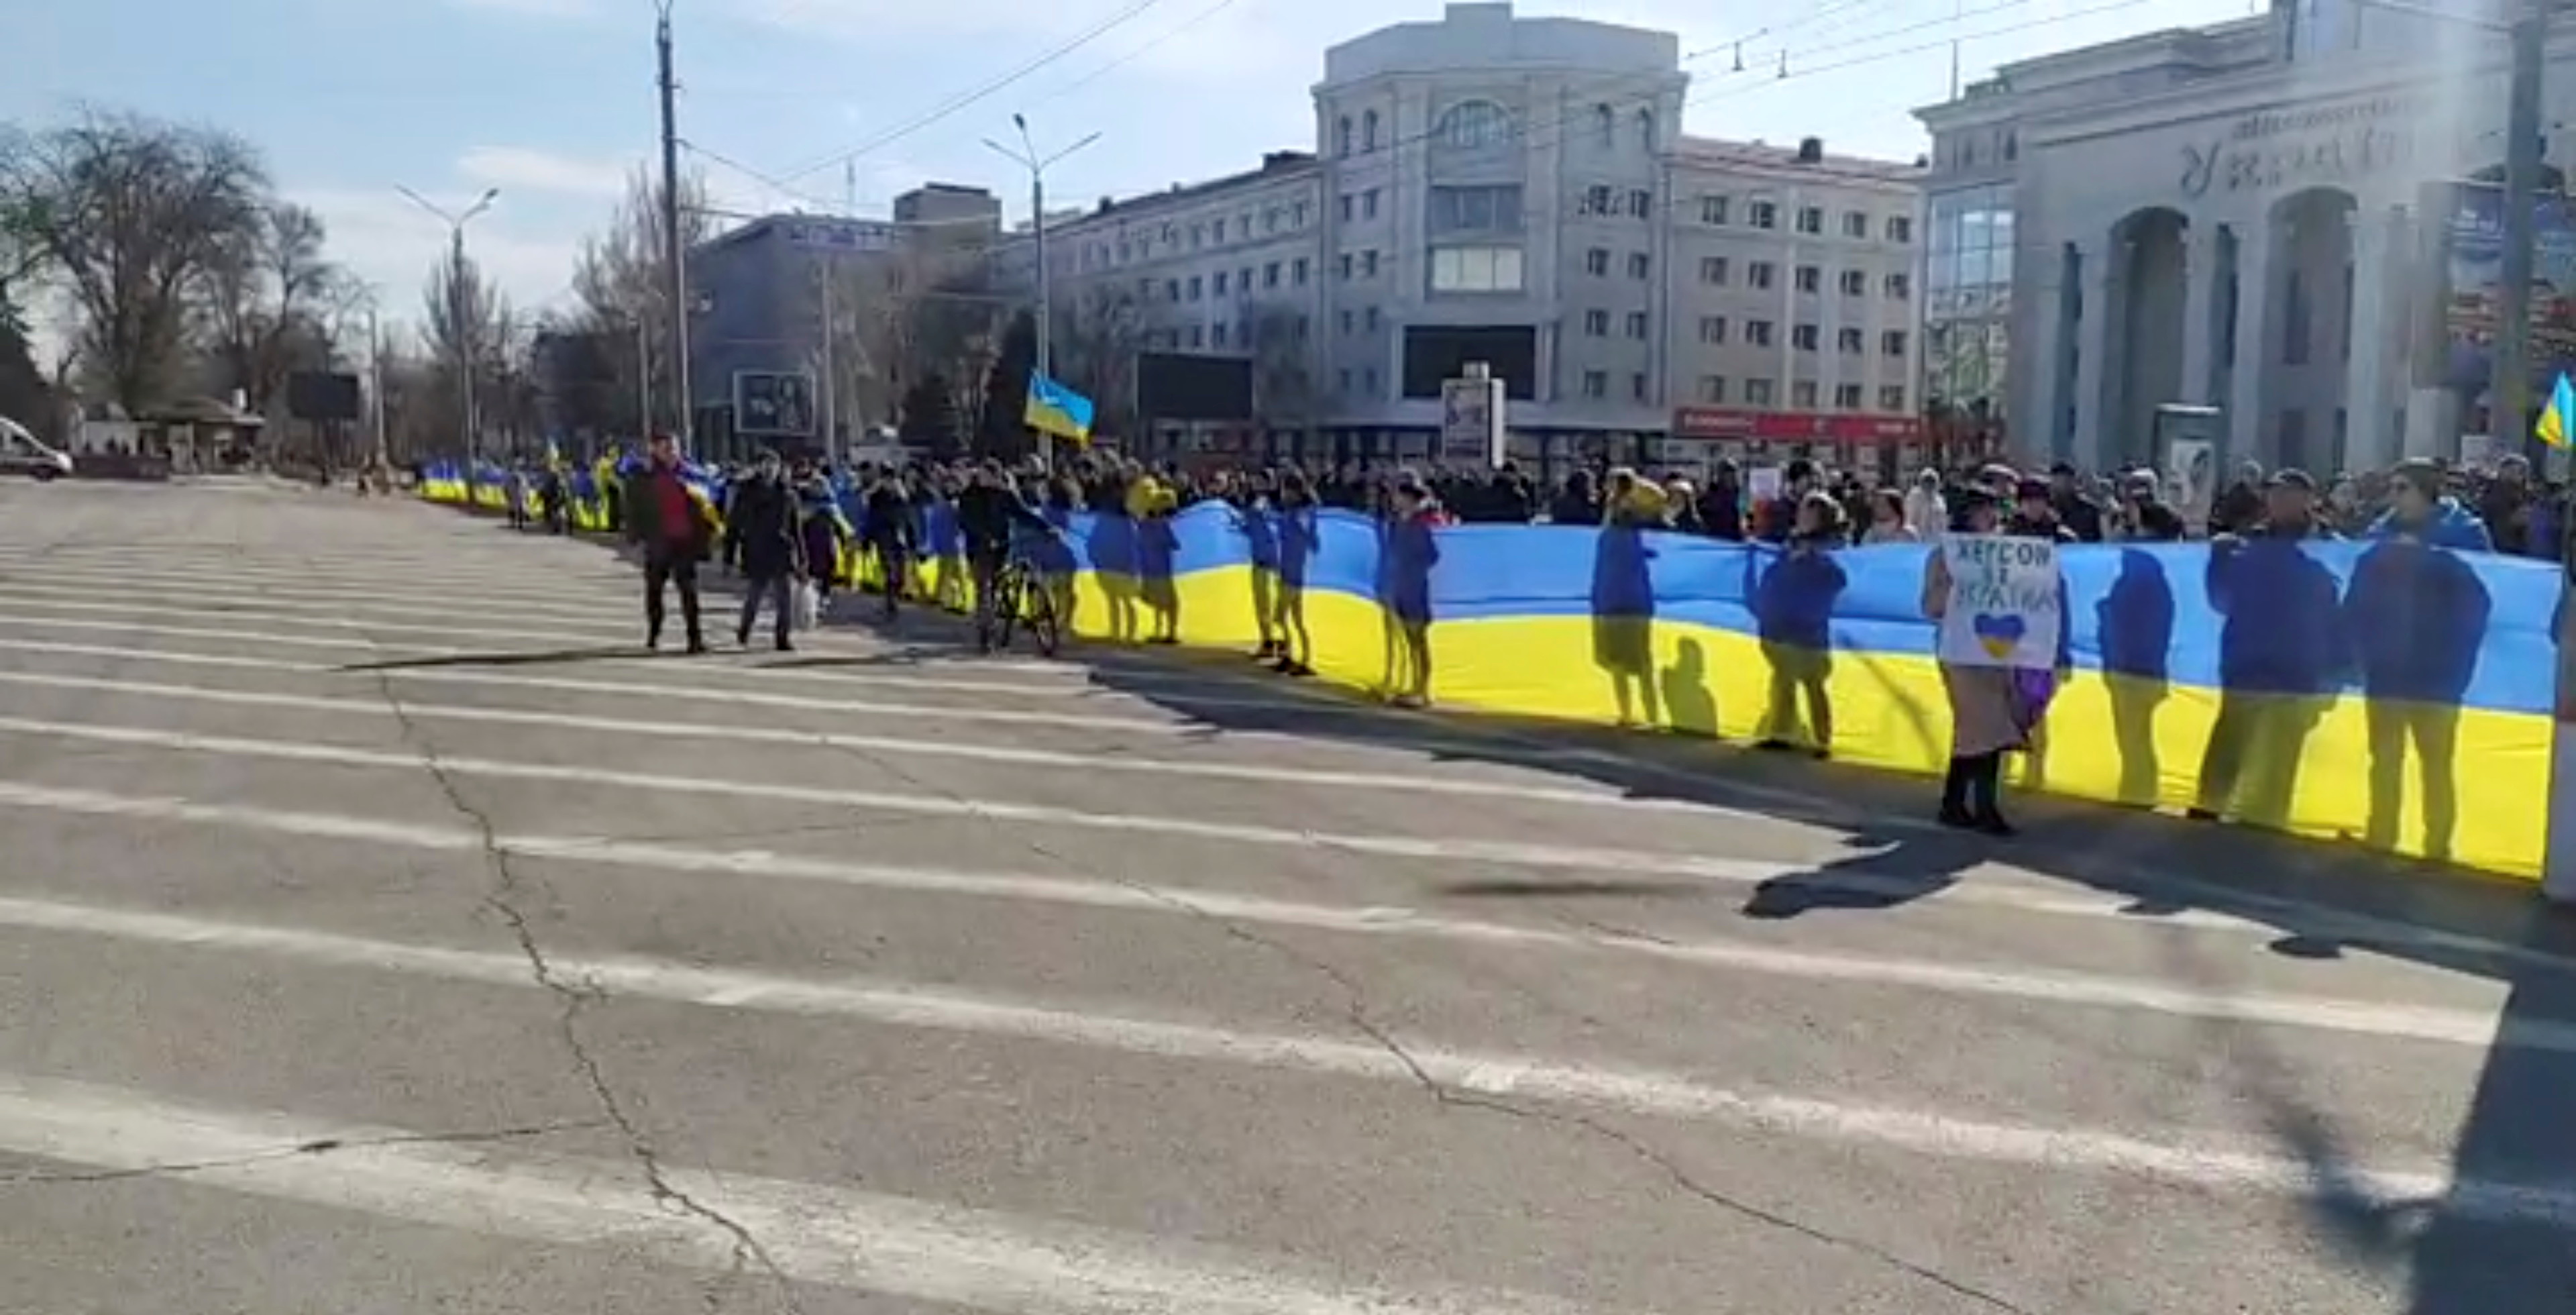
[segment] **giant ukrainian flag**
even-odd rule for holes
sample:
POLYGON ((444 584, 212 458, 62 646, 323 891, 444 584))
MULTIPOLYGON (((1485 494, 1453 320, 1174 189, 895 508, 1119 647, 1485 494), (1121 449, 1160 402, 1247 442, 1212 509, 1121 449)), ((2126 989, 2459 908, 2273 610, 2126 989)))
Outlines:
POLYGON ((1022 422, 1030 429, 1087 445, 1095 413, 1094 402, 1038 371, 1032 370, 1022 422))

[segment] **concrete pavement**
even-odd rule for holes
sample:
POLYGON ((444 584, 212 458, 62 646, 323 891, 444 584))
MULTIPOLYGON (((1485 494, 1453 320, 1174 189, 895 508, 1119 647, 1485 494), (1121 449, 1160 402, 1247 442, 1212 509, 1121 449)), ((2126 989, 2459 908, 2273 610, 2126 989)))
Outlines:
POLYGON ((633 574, 602 550, 426 508, 287 489, 109 488, 0 486, 0 1234, 0 1308, 8 1311, 1597 1312, 2537 1312, 2576 1309, 2576 938, 2517 891, 2407 872, 2347 852, 2031 800, 2028 837, 2000 848, 1921 825, 1930 784, 1648 738, 1387 712, 1262 677, 1240 660, 1080 649, 1059 663, 965 655, 949 618, 831 629, 794 654, 738 653, 711 594, 711 658, 642 655, 633 574))

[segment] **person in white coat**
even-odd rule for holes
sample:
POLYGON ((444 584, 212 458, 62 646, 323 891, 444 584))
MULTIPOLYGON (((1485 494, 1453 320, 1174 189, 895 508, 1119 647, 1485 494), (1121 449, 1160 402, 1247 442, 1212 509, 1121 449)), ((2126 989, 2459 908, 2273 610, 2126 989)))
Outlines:
POLYGON ((1950 512, 1942 492, 1942 481, 1938 472, 1928 468, 1919 472, 1913 488, 1904 497, 1904 523, 1912 531, 1915 539, 1927 543, 1936 541, 1950 529, 1950 512))

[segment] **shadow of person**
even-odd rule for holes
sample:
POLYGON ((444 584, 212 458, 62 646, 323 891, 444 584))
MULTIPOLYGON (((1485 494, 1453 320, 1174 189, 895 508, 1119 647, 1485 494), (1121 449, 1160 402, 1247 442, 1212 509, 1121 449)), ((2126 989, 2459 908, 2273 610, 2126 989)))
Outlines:
POLYGON ((1140 595, 1153 618, 1153 633, 1146 638, 1148 643, 1170 645, 1179 643, 1180 606, 1175 575, 1178 540, 1173 516, 1151 515, 1133 523, 1135 557, 1140 595))
POLYGON ((2344 603, 2344 616, 2363 692, 2370 760, 2366 843, 2380 849, 2396 848, 2405 804, 2405 764, 2410 742, 2419 761, 2424 855, 2439 861, 2448 859, 2458 820, 2457 743, 2462 707, 2491 617, 2494 600, 2474 569, 2454 553, 2407 538, 2377 541, 2357 559, 2344 603))
POLYGON ((1714 738, 1720 735, 1719 711, 1710 682, 1705 648, 1698 638, 1685 637, 1678 641, 1675 664, 1662 670, 1660 677, 1663 709, 1669 728, 1714 738))
POLYGON ((2200 766, 2195 815, 2206 817, 2232 816, 2277 829, 2287 824, 2304 747, 2336 694, 2346 656, 2338 588, 2333 574, 2292 538, 2219 539, 2211 544, 2204 586, 2212 609, 2224 616, 2219 639, 2220 706, 2200 766))
POLYGON ((1594 661, 1611 678, 1620 727, 1661 725, 1663 716, 1656 683, 1653 635, 1656 607, 1649 565, 1655 553, 1636 526, 1613 523, 1598 531, 1590 595, 1594 661))
POLYGON ((1430 630, 1433 620, 1432 573, 1440 555, 1433 523, 1420 515, 1399 515, 1381 522, 1379 594, 1387 621, 1387 693, 1398 704, 1417 707, 1428 705, 1432 680, 1430 630))
POLYGON ((1868 851, 1767 880, 1757 886, 1740 909, 1741 917, 1778 922, 1818 911, 1886 911, 1932 896, 1955 884, 1960 874, 1991 856, 1991 850, 1956 835, 1912 836, 1886 840, 1864 834, 1852 837, 1845 843, 1868 851))
POLYGON ((2118 573, 2097 606, 2097 635, 2111 710, 2115 746, 2121 760, 2117 800, 2138 807, 2154 807, 2161 795, 2161 766, 2154 733, 2156 712, 2170 696, 2170 657, 2176 622, 2176 601, 2163 563, 2154 553, 2134 548, 2121 551, 2118 573))
POLYGON ((1310 672, 1315 650, 1306 612, 1306 590, 1320 532, 1317 509, 1309 502, 1299 501, 1281 508, 1276 515, 1278 635, 1283 646, 1282 659, 1291 675, 1310 672))
POLYGON ((1805 704, 1804 746, 1823 757, 1832 746, 1832 712, 1828 682, 1832 671, 1831 624, 1833 607, 1849 581, 1836 557, 1809 541, 1795 541, 1786 549, 1757 544, 1746 551, 1746 571, 1760 573, 1746 593, 1755 618, 1760 649, 1770 671, 1768 702, 1757 737, 1763 748, 1784 749, 1801 745, 1800 702, 1805 704))
POLYGON ((1033 548, 1033 558, 1042 576, 1042 587, 1048 590, 1062 633, 1078 634, 1076 608, 1080 593, 1077 584, 1081 568, 1080 558, 1074 546, 1077 516, 1069 507, 1050 505, 1042 510, 1041 517, 1058 532, 1033 548))
POLYGON ((1259 641, 1258 655, 1266 658, 1276 654, 1282 642, 1275 630, 1279 616, 1278 604, 1280 541, 1277 511, 1268 503, 1264 502, 1238 509, 1233 520, 1244 540, 1247 554, 1254 629, 1259 641))
POLYGON ((1135 643, 1138 638, 1139 569, 1137 561, 1135 524, 1121 513, 1107 512, 1093 514, 1086 538, 1086 552, 1107 606, 1107 637, 1118 643, 1135 643))

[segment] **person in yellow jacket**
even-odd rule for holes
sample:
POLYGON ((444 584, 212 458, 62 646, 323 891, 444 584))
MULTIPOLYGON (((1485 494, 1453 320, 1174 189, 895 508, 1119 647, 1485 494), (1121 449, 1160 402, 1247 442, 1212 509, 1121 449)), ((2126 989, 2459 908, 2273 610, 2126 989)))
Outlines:
POLYGON ((1125 507, 1134 529, 1136 560, 1142 599, 1153 614, 1153 632, 1145 642, 1167 646, 1178 643, 1179 603, 1175 578, 1177 539, 1171 520, 1180 505, 1177 491, 1147 468, 1135 467, 1127 489, 1125 507))

